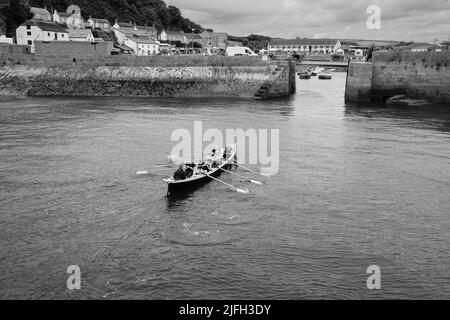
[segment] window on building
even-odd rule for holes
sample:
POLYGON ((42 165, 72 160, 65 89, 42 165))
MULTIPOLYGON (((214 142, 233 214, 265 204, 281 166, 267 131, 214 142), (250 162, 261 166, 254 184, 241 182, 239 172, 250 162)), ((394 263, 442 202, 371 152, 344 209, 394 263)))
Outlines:
POLYGON ((28 45, 32 45, 32 41, 30 40, 27 41, 28 45))
POLYGON ((27 25, 27 30, 31 30, 31 25, 27 25))
POLYGON ((30 36, 31 36, 31 31, 27 31, 27 35, 30 36))
POLYGON ((64 34, 62 34, 61 37, 64 38, 64 34))
POLYGON ((48 35, 50 38, 51 35, 49 31, 48 35))

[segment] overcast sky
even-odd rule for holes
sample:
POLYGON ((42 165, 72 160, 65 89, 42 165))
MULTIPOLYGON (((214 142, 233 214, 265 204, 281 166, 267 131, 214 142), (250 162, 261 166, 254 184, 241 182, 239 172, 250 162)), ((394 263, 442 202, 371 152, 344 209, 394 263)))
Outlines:
POLYGON ((352 38, 390 40, 421 41, 433 42, 435 38, 439 40, 449 40, 450 34, 450 0, 219 0, 167 0, 167 2, 180 8, 184 16, 206 27, 210 27, 217 31, 222 31, 234 35, 262 34, 274 37, 313 37, 352 38), (366 9, 373 4, 381 8, 381 30, 369 30, 366 23, 369 16, 366 9))

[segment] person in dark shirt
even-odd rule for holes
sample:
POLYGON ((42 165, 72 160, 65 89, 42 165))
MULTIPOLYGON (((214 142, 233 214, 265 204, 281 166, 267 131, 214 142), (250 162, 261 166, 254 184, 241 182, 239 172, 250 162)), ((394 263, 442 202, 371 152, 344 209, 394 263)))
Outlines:
POLYGON ((185 171, 186 173, 186 179, 188 179, 192 177, 194 172, 194 169, 192 167, 188 166, 187 167, 185 171))
POLYGON ((205 163, 201 165, 201 169, 207 172, 211 171, 210 170, 210 168, 208 164, 205 163))
POLYGON ((185 180, 187 176, 186 173, 185 167, 184 165, 180 165, 177 171, 174 173, 173 178, 176 180, 185 180))

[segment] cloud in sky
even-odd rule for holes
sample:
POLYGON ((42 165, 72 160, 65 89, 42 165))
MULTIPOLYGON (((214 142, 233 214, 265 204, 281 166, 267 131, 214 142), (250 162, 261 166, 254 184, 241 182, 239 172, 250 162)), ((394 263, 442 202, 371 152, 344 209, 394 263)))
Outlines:
POLYGON ((433 41, 436 37, 440 40, 448 40, 450 36, 450 0, 243 0, 168 0, 168 3, 178 7, 182 10, 183 15, 205 27, 210 27, 217 31, 224 31, 234 35, 263 34, 274 37, 320 37, 343 38, 356 38, 416 41, 433 41), (378 5, 381 10, 381 30, 369 30, 365 24, 369 16, 366 11, 370 5, 378 5))

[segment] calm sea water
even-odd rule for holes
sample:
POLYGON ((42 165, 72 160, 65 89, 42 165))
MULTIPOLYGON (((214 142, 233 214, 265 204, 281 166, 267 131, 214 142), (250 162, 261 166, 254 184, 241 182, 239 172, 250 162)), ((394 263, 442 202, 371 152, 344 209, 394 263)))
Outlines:
POLYGON ((450 211, 450 106, 411 110, 405 109, 361 108, 346 106, 343 101, 345 74, 337 73, 331 81, 299 80, 297 94, 289 100, 274 101, 181 99, 154 100, 150 99, 0 98, 0 298, 63 299, 95 298, 118 299, 130 298, 147 299, 227 299, 238 298, 271 299, 450 298, 450 211), (223 174, 224 181, 251 189, 251 195, 237 194, 214 182, 181 199, 168 200, 162 176, 136 176, 136 171, 150 169, 153 163, 163 163, 174 144, 169 140, 173 130, 180 128, 192 129, 195 120, 203 120, 204 128, 280 128, 280 172, 261 186, 249 185, 239 178, 223 174), (366 267, 377 264, 381 269, 382 289, 376 292, 367 290, 366 267), (81 267, 82 291, 68 291, 66 269, 70 264, 81 267))

